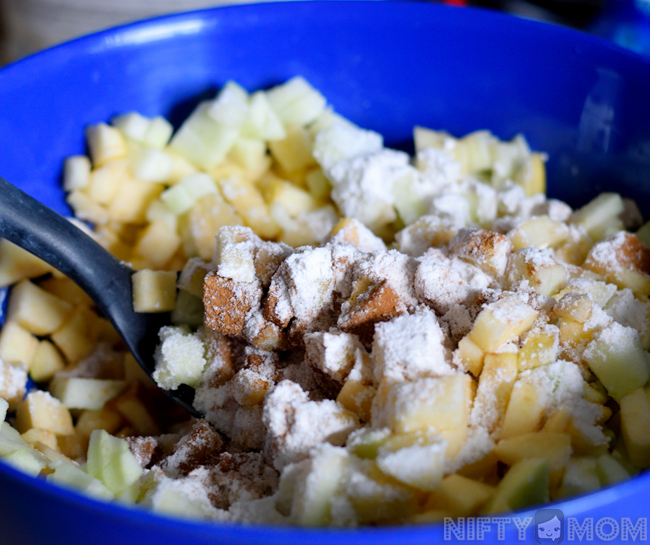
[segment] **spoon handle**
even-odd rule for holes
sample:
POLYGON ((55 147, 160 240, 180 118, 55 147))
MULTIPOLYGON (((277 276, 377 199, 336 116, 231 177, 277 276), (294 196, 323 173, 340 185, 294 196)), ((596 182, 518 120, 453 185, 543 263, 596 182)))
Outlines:
MULTIPOLYGON (((139 364, 150 377, 155 369, 154 353, 160 328, 169 323, 169 313, 145 314, 134 312, 132 304, 132 270, 125 264, 117 259, 83 231, 60 215, 0 177, 0 237, 5 238, 48 263, 70 278, 86 292, 114 326, 139 364)), ((203 416, 193 407, 194 389, 182 384, 177 391, 162 390, 195 417, 203 416)))
POLYGON ((83 231, 60 215, 0 177, 0 236, 7 239, 48 263, 70 278, 84 290, 107 316, 114 316, 116 312, 121 314, 125 311, 132 313, 131 269, 112 255, 83 231))

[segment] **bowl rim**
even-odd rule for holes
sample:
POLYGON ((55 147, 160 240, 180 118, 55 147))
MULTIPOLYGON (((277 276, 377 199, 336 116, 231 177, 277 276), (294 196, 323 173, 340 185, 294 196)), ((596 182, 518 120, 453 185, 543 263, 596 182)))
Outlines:
MULTIPOLYGON (((407 0, 388 2, 373 0, 287 0, 246 4, 224 5, 157 16, 112 27, 73 39, 21 58, 0 68, 0 76, 8 76, 15 71, 28 70, 33 63, 42 59, 65 60, 72 54, 90 54, 132 43, 135 38, 146 42, 171 38, 180 33, 205 31, 209 24, 215 25, 217 14, 228 12, 277 10, 294 8, 307 9, 350 9, 354 8, 438 12, 447 16, 455 10, 463 10, 465 17, 483 19, 486 23, 515 24, 533 31, 580 41, 582 45, 609 51, 650 67, 650 59, 642 55, 599 37, 574 29, 548 22, 538 21, 476 7, 461 7, 407 0), (192 21, 203 23, 191 26, 192 21)), ((261 524, 248 524, 188 519, 160 514, 142 507, 98 500, 86 494, 30 476, 0 460, 0 476, 58 502, 79 509, 105 514, 115 519, 128 520, 136 525, 182 533, 187 537, 203 537, 214 536, 216 530, 223 537, 224 533, 237 538, 284 539, 288 534, 323 537, 332 536, 345 541, 357 539, 360 534, 387 537, 398 535, 403 538, 432 537, 432 531, 443 529, 440 523, 407 526, 338 528, 328 527, 310 528, 261 524)), ((589 510, 609 504, 650 489, 650 472, 645 472, 619 484, 609 486, 577 497, 545 504, 521 511, 506 514, 511 517, 528 516, 542 508, 562 509, 567 514, 588 514, 589 510)))

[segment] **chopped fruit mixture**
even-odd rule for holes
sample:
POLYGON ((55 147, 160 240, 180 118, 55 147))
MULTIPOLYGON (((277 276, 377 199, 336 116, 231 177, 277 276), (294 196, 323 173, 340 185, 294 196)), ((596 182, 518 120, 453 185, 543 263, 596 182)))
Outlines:
POLYGON ((332 111, 324 97, 299 76, 267 91, 248 92, 230 81, 213 100, 202 102, 176 132, 166 120, 129 113, 87 129, 88 155, 71 157, 65 163, 64 186, 78 226, 139 272, 133 275, 134 308, 141 312, 171 312, 171 324, 160 330, 154 379, 161 388, 195 387, 195 406, 205 418, 189 419, 144 375, 109 323, 71 280, 5 240, 0 242, 0 284, 12 286, 0 348, 0 458, 30 474, 99 498, 146 506, 159 513, 220 521, 311 526, 342 526, 427 523, 450 517, 513 511, 580 494, 627 479, 650 466, 650 230, 633 201, 605 192, 579 210, 545 196, 545 154, 532 152, 521 135, 506 143, 484 130, 460 138, 416 126, 414 156, 384 147, 382 135, 360 128, 332 111), (27 389, 28 375, 40 387, 27 389))

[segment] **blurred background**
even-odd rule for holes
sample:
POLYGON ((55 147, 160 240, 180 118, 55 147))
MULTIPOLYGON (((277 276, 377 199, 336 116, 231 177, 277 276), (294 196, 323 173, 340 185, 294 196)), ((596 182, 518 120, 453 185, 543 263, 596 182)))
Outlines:
MULTIPOLYGON (((156 15, 202 8, 223 4, 242 3, 249 0, 0 0, 0 63, 6 63, 51 45, 107 27, 156 15)), ((440 0, 457 6, 474 5, 510 13, 520 16, 572 27, 601 36, 643 54, 650 55, 650 0, 440 0)))

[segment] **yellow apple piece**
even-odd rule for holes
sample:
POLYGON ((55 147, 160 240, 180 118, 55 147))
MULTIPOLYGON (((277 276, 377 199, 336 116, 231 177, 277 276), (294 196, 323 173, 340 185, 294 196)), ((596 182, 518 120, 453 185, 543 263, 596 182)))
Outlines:
POLYGON ((515 384, 512 390, 499 436, 502 439, 512 438, 530 432, 536 431, 540 424, 544 410, 544 402, 538 389, 534 384, 525 381, 519 380, 515 384))
POLYGON ((272 157, 279 163, 284 170, 290 172, 314 165, 316 162, 312 153, 312 144, 310 135, 308 130, 298 125, 289 125, 285 126, 286 136, 284 140, 275 140, 270 142, 269 146, 272 157))
POLYGON ((474 411, 472 415, 472 423, 476 420, 478 424, 492 432, 500 427, 503 420, 510 397, 512 389, 518 375, 517 355, 513 353, 502 353, 498 354, 486 354, 483 369, 480 375, 474 403, 474 411))
POLYGON ((445 477, 438 488, 431 493, 424 507, 425 511, 435 510, 442 511, 448 511, 454 516, 470 516, 476 514, 481 506, 485 504, 494 494, 494 487, 484 483, 456 474, 452 474, 445 477))
POLYGON ((157 269, 163 268, 181 246, 181 239, 177 234, 175 229, 169 227, 167 223, 159 221, 149 223, 142 232, 133 250, 132 262, 135 268, 138 268, 136 263, 141 260, 150 268, 157 269))
POLYGON ((14 286, 10 294, 7 313, 7 320, 14 321, 35 335, 42 336, 50 334, 58 329, 73 309, 71 304, 50 293, 28 280, 25 280, 14 286))
POLYGON ((89 182, 84 191, 95 203, 105 206, 109 206, 115 199, 118 194, 123 183, 128 177, 128 159, 116 159, 107 162, 100 167, 93 170, 90 174, 89 182))
POLYGON ((108 213, 112 220, 127 223, 143 223, 146 219, 146 212, 150 204, 161 194, 165 187, 164 185, 158 183, 141 181, 131 178, 127 178, 122 183, 119 192, 108 208, 108 213))
POLYGON ((7 321, 0 331, 0 359, 8 363, 15 365, 20 365, 26 368, 30 365, 39 342, 35 336, 15 322, 11 321, 7 321))
POLYGON ((135 312, 165 312, 174 309, 176 298, 176 279, 177 273, 173 271, 154 271, 146 269, 134 273, 132 277, 133 295, 133 307, 135 312))
MULTIPOLYGON (((14 410, 22 400, 25 395, 28 377, 26 367, 22 366, 17 366, 0 359, 0 412, 6 412, 6 409, 14 410)), ((4 420, 4 416, 0 421, 4 420)))
POLYGON ((70 409, 81 409, 100 410, 108 400, 112 399, 125 389, 127 383, 123 380, 97 379, 93 378, 73 377, 55 377, 50 384, 50 391, 54 397, 60 400, 63 405, 70 409))
POLYGON ((467 436, 469 402, 467 398, 471 390, 467 386, 467 381, 473 380, 462 372, 439 378, 425 378, 410 382, 399 383, 389 388, 384 403, 373 404, 373 420, 378 426, 385 425, 398 433, 405 433, 421 429, 434 430, 447 441, 447 457, 453 457, 460 449, 467 436))
POLYGON ((74 216, 80 220, 88 221, 96 225, 102 225, 107 223, 110 219, 110 215, 108 210, 104 206, 100 205, 94 201, 82 190, 72 190, 66 197, 66 201, 74 211, 74 216))
POLYGON ((5 239, 0 239, 0 287, 6 287, 21 280, 41 276, 52 271, 52 267, 40 259, 25 250, 5 239))
POLYGON ((643 388, 639 388, 621 399, 620 402, 621 412, 621 431, 630 460, 637 468, 645 468, 650 467, 650 407, 643 388))
POLYGON ((494 453, 500 461, 510 466, 522 460, 533 458, 542 458, 547 460, 550 468, 550 480, 553 485, 558 485, 564 469, 568 463, 572 452, 571 443, 571 437, 566 433, 537 432, 525 434, 509 439, 501 440, 494 449, 494 453))
POLYGON ((131 384, 127 389, 107 403, 106 409, 117 411, 129 424, 134 429, 138 435, 147 436, 155 436, 160 435, 161 431, 156 419, 148 405, 143 399, 143 394, 142 385, 138 382, 131 384))
POLYGON ((275 238, 279 233, 279 228, 277 224, 271 217, 267 206, 261 194, 254 184, 242 176, 236 175, 231 176, 217 180, 223 196, 228 203, 233 206, 239 216, 261 237, 267 239, 275 238))
POLYGON ((53 431, 37 428, 32 428, 21 434, 23 440, 37 448, 37 443, 41 443, 48 446, 51 449, 55 451, 59 451, 59 449, 56 435, 53 431))
POLYGON ((86 136, 91 158, 95 168, 99 167, 111 160, 120 158, 125 156, 127 152, 126 143, 121 133, 116 129, 104 123, 87 127, 86 132, 86 136))
POLYGON ((619 218, 625 207, 622 199, 620 195, 616 193, 611 193, 603 192, 587 204, 575 212, 569 221, 574 224, 582 227, 593 240, 597 241, 602 239, 612 230, 617 231, 623 229, 623 225, 619 218))
POLYGON ((469 335, 471 341, 485 352, 493 352, 507 342, 527 331, 538 316, 538 312, 528 305, 515 295, 508 295, 502 299, 486 306, 479 314, 469 335))
POLYGON ((58 435, 72 435, 74 431, 72 419, 70 412, 60 401, 47 392, 43 391, 31 391, 25 398, 18 408, 16 416, 16 428, 19 432, 23 433, 32 428, 38 428, 50 431, 58 435))
POLYGON ((554 258, 551 250, 532 247, 526 247, 513 252, 508 263, 507 279, 511 286, 516 286, 519 282, 524 281, 539 293, 548 296, 556 293, 566 285, 568 278, 566 268, 554 258))
POLYGON ((29 373, 33 380, 37 382, 45 382, 49 380, 58 372, 63 370, 66 362, 63 356, 52 342, 47 339, 43 339, 39 343, 35 350, 34 355, 29 366, 29 373))
POLYGON ((53 342, 61 351, 69 363, 77 363, 92 352, 95 348, 96 335, 97 331, 96 322, 97 316, 94 312, 84 305, 79 305, 74 308, 72 313, 58 330, 53 333, 50 337, 53 342))
POLYGON ((78 189, 82 189, 88 185, 90 179, 91 165, 89 158, 83 155, 68 156, 64 163, 63 185, 63 189, 67 192, 78 189))
POLYGON ((519 371, 523 371, 550 364, 556 361, 559 350, 559 330, 554 326, 548 325, 545 327, 531 331, 526 337, 517 357, 519 371))
POLYGON ((83 304, 90 306, 94 304, 91 298, 75 283, 67 277, 57 278, 51 276, 39 282, 38 285, 45 290, 63 300, 74 305, 83 304))

